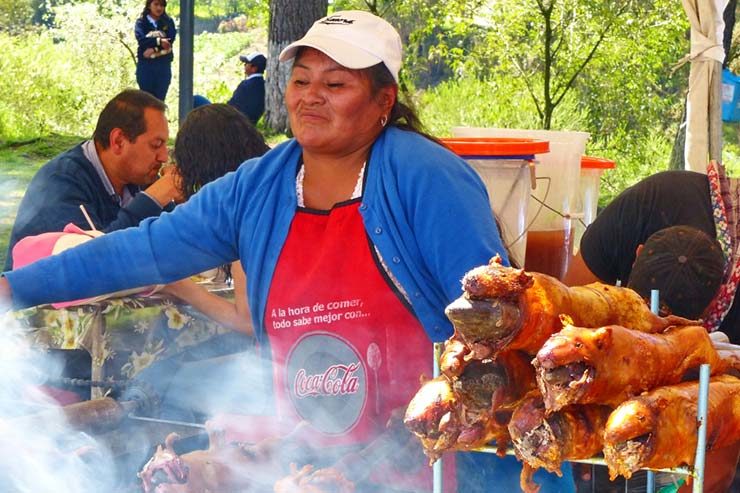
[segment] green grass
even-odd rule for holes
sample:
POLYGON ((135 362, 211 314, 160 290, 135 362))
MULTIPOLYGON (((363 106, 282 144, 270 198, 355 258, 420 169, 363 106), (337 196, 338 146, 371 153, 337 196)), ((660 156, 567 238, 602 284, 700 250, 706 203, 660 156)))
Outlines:
POLYGON ((36 139, 25 142, 7 142, 0 144, 0 267, 4 265, 9 237, 15 217, 18 205, 24 194, 28 184, 38 168, 56 155, 80 142, 84 138, 73 136, 52 135, 41 139, 36 139))

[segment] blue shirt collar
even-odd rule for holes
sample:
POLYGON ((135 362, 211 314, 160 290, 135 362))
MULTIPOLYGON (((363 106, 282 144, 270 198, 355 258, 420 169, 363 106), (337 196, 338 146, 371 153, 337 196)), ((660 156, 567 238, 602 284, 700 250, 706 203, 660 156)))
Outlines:
POLYGON ((82 145, 82 149, 85 156, 91 163, 104 185, 106 192, 119 203, 120 206, 124 206, 130 202, 133 198, 133 196, 127 187, 124 186, 123 191, 123 197, 119 196, 116 192, 109 178, 106 173, 98 154, 95 145, 94 140, 87 140, 82 145))

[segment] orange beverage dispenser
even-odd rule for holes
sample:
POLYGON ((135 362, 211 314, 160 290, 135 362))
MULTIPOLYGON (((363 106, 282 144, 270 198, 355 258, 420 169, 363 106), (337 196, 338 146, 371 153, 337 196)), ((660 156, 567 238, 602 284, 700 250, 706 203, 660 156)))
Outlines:
POLYGON ((589 136, 588 132, 457 127, 453 131, 453 135, 461 137, 474 137, 519 138, 539 139, 549 142, 549 152, 537 155, 535 188, 530 195, 527 216, 527 239, 524 265, 527 270, 548 274, 562 280, 568 268, 574 245, 574 229, 573 224, 580 213, 577 209, 580 201, 578 195, 581 156, 585 153, 585 147, 589 136))

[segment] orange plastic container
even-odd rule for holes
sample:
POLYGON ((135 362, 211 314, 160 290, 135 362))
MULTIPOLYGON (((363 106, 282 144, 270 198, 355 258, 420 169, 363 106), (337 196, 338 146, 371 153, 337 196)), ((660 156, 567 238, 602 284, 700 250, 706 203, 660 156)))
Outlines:
POLYGON ((444 145, 467 161, 480 175, 487 188, 492 209, 499 220, 502 230, 504 243, 512 254, 513 259, 518 265, 523 266, 526 249, 527 235, 527 213, 534 172, 533 162, 535 155, 549 152, 549 143, 544 140, 517 138, 471 137, 455 137, 447 139, 441 139, 444 145))
POLYGON ((615 161, 603 158, 590 156, 582 156, 581 163, 579 189, 580 209, 582 212, 581 222, 576 223, 575 230, 574 245, 573 254, 577 253, 580 245, 580 241, 587 226, 593 222, 596 217, 598 210, 598 204, 600 193, 600 180, 605 170, 613 169, 616 165, 615 161))
POLYGON ((582 201, 582 211, 584 215, 583 220, 586 226, 592 222, 596 216, 600 191, 600 180, 603 173, 606 170, 615 168, 616 164, 615 161, 603 158, 588 156, 582 156, 581 161, 581 166, 579 190, 579 195, 582 201))
POLYGON ((471 156, 482 156, 495 159, 503 158, 520 157, 529 160, 534 159, 534 155, 549 152, 549 142, 535 139, 509 138, 475 137, 455 137, 449 138, 441 139, 444 144, 454 152, 462 157, 471 156))

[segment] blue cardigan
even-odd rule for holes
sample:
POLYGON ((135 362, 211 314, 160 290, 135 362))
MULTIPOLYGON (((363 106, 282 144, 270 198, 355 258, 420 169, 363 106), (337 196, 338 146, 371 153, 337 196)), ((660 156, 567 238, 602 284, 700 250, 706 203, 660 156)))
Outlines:
MULTIPOLYGON (((130 287, 170 282, 240 258, 248 278, 248 298, 258 338, 263 336, 263 315, 273 273, 297 206, 295 188, 296 171, 302 151, 296 140, 289 140, 259 158, 246 162, 236 171, 204 187, 186 203, 156 220, 145 220, 140 227, 114 233, 6 275, 13 289, 14 302, 18 307, 80 298, 130 287)), ((366 172, 366 183, 360 208, 368 236, 408 295, 414 312, 433 341, 441 341, 452 335, 452 327, 444 314, 444 307, 461 294, 460 278, 471 268, 485 263, 497 252, 506 255, 490 208, 486 189, 476 172, 464 161, 446 149, 415 133, 389 128, 374 143, 366 172)))

